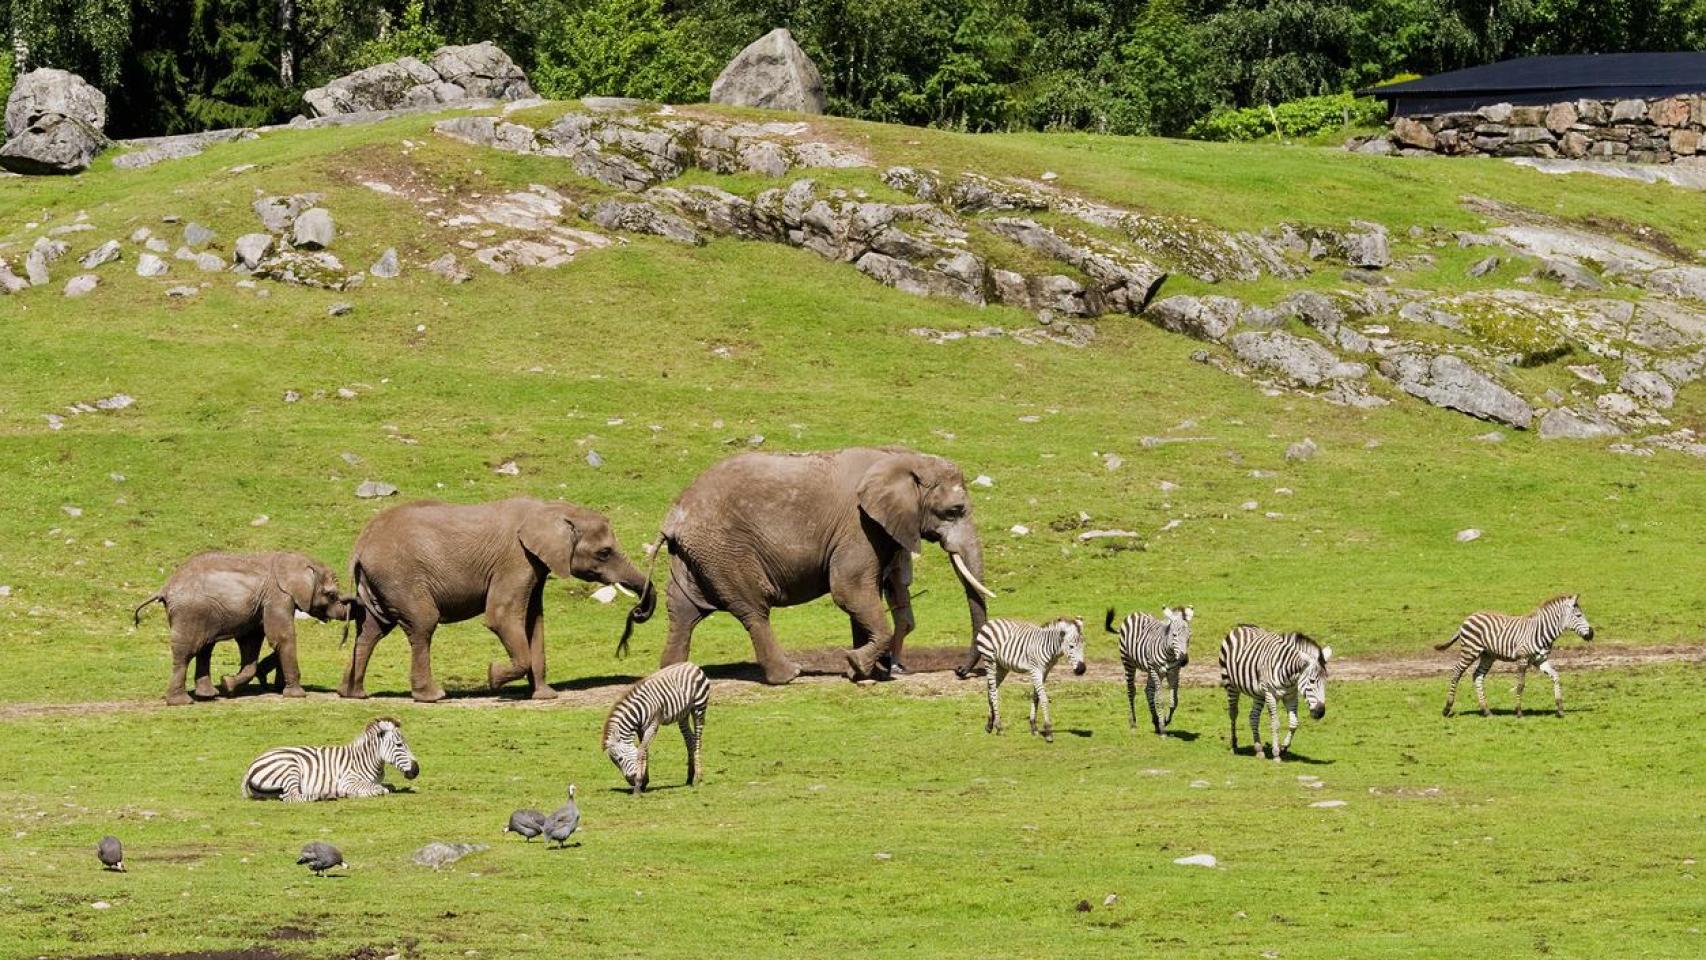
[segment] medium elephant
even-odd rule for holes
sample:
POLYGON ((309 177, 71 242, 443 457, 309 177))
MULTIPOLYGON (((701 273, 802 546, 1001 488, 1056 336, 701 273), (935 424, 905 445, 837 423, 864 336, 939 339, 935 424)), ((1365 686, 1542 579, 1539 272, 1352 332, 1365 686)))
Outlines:
POLYGON ((652 614, 656 599, 647 577, 620 552, 609 521, 602 514, 565 502, 519 498, 474 505, 421 501, 390 508, 370 521, 357 540, 350 565, 356 601, 352 616, 359 633, 339 692, 342 697, 365 698, 365 672, 375 644, 396 626, 402 626, 412 647, 411 686, 414 699, 432 703, 446 694, 434 681, 431 668, 431 643, 436 626, 484 615, 485 625, 497 636, 511 659, 489 665, 488 680, 493 689, 527 675, 534 700, 556 696, 547 682, 543 626, 543 591, 548 575, 614 585, 639 594, 623 635, 652 614))
POLYGON ((772 608, 803 604, 829 593, 851 620, 854 648, 846 655, 854 679, 872 676, 886 655, 898 663, 906 635, 914 628, 909 589, 921 539, 939 543, 948 554, 968 598, 973 638, 987 618, 982 552, 963 475, 955 463, 905 448, 860 448, 791 455, 742 453, 706 469, 679 497, 666 517, 662 534, 671 556, 667 601, 670 633, 660 661, 664 666, 688 659, 694 627, 716 610, 734 615, 748 631, 767 683, 786 684, 800 673, 775 640, 769 619, 772 608), (886 614, 893 609, 893 630, 886 614))
POLYGON ((294 618, 298 611, 322 621, 348 619, 351 601, 341 596, 334 571, 315 559, 293 552, 249 554, 209 552, 191 557, 173 573, 162 588, 135 609, 132 620, 139 625, 142 610, 156 601, 165 607, 172 634, 173 669, 166 696, 167 704, 182 705, 192 700, 184 688, 189 658, 196 659, 195 695, 206 699, 217 695, 210 681, 212 647, 219 639, 234 638, 239 645, 241 668, 236 677, 222 677, 222 686, 229 695, 259 674, 263 678, 277 666, 284 696, 304 697, 298 666, 294 618), (262 662, 259 657, 263 639, 271 642, 277 653, 262 662))

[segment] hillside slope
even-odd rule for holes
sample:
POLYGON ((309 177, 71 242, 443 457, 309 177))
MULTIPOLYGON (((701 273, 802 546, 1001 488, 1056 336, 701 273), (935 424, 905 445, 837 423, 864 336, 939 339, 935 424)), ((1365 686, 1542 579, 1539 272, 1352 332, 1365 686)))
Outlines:
MULTIPOLYGON (((548 104, 485 123, 461 114, 265 134, 138 170, 99 168, 73 180, 0 182, 0 254, 20 278, 40 237, 49 281, 0 299, 0 487, 0 639, 10 654, 0 699, 27 700, 157 697, 166 669, 164 625, 129 626, 128 612, 182 556, 206 547, 307 549, 341 569, 360 524, 390 501, 356 498, 362 480, 395 484, 403 497, 563 496, 609 511, 630 554, 652 539, 669 501, 700 469, 737 449, 798 450, 902 442, 955 458, 972 477, 999 613, 1028 616, 1193 602, 1203 637, 1243 620, 1308 629, 1350 655, 1421 648, 1475 608, 1527 609, 1551 593, 1579 590, 1603 637, 1630 643, 1698 641, 1706 600, 1685 588, 1706 575, 1698 442, 1703 420, 1700 195, 1671 187, 1542 174, 1497 163, 1386 160, 1319 150, 1070 136, 972 136, 815 118, 808 124, 703 107, 660 117, 647 108, 548 104), (228 268, 244 235, 264 231, 255 200, 313 193, 336 221, 332 263, 274 244, 258 278, 228 268), (1488 415, 1539 426, 1546 410, 1567 406, 1599 439, 1546 441, 1422 402, 1464 380, 1435 357, 1459 358, 1488 415), (878 264, 851 225, 862 204, 899 232, 878 264), (174 255, 191 223, 211 229, 209 271, 174 255), (348 282, 394 248, 401 275, 348 282), (76 262, 111 239, 120 259, 85 269, 76 262), (167 273, 136 275, 151 239, 167 273), (61 291, 83 273, 99 284, 78 298, 61 291), (1287 447, 1309 437, 1314 457, 1288 460, 1287 447), (681 156, 681 135, 714 150, 681 156)), ((586 601, 578 583, 549 601, 553 675, 561 680, 632 671, 610 654, 621 612, 586 601)), ((917 643, 964 643, 965 612, 941 557, 920 563, 917 643)), ((494 641, 471 623, 446 629, 436 651, 446 687, 479 690, 494 641)), ((794 647, 843 643, 845 619, 823 602, 778 615, 778 633, 794 647)), ((304 677, 322 688, 339 672, 334 629, 305 628, 304 677)), ((701 659, 744 660, 747 643, 732 621, 715 620, 699 633, 701 659)), ((370 689, 405 689, 400 640, 376 656, 370 689)), ((641 666, 662 644, 657 623, 637 638, 641 666)))

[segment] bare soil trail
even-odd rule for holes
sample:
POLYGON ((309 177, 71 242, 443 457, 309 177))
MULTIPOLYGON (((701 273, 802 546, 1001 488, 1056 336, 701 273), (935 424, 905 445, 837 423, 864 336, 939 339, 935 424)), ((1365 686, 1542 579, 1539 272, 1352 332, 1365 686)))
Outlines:
MULTIPOLYGON (((530 701, 521 685, 500 695, 454 693, 440 705, 443 709, 502 707, 509 709, 553 709, 563 707, 609 706, 639 675, 588 676, 556 685, 560 695, 553 701, 530 701)), ((1706 644, 1616 645, 1600 643, 1559 647, 1552 658, 1563 673, 1613 669, 1661 663, 1706 664, 1706 644)), ((982 689, 982 676, 960 680, 952 673, 966 652, 961 647, 916 647, 906 653, 910 672, 885 682, 910 696, 953 696, 982 689)), ((1334 660, 1330 671, 1333 682, 1445 677, 1456 658, 1455 650, 1436 652, 1429 649, 1423 654, 1381 655, 1334 660)), ((51 703, 26 702, 0 705, 0 722, 105 713, 167 709, 161 698, 51 703)), ((754 663, 705 664, 716 698, 723 701, 775 695, 782 689, 764 686, 754 663)), ((846 684, 844 648, 820 647, 790 651, 803 670, 795 685, 846 684)), ((1181 685, 1211 688, 1219 683, 1218 668, 1212 652, 1201 652, 1182 673, 1181 685)), ((1116 658, 1093 659, 1084 678, 1062 677, 1067 682, 1122 683, 1124 674, 1116 658)), ((197 704, 200 709, 239 709, 245 700, 283 701, 275 694, 255 694, 197 704)), ((375 694, 369 702, 379 707, 409 700, 404 691, 375 694)), ((335 693, 310 686, 309 700, 337 700, 335 693)), ((1503 664, 1494 671, 1512 669, 1503 664)))

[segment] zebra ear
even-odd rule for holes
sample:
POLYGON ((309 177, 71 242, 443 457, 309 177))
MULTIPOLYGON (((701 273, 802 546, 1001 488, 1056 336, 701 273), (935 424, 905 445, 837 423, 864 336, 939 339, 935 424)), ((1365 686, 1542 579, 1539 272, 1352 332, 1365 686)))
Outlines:
POLYGON ((1322 647, 1321 654, 1323 662, 1330 661, 1333 652, 1330 646, 1322 647))
POLYGON ((1183 618, 1186 622, 1190 622, 1194 615, 1193 607, 1187 606, 1183 608, 1183 618))

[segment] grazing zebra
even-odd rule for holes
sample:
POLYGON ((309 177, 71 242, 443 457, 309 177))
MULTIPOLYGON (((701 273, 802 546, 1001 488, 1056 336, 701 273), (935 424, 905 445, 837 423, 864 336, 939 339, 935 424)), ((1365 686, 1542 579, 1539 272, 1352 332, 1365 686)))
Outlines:
POLYGON ((690 662, 682 662, 662 668, 629 689, 613 707, 604 725, 602 740, 606 753, 619 768, 636 795, 645 791, 648 781, 649 744, 662 724, 678 723, 688 751, 687 784, 694 785, 699 778, 701 740, 710 691, 709 682, 701 669, 690 662))
POLYGON ((1249 718, 1256 756, 1265 756, 1260 733, 1260 719, 1264 708, 1270 713, 1272 757, 1277 763, 1290 745, 1299 723, 1297 711, 1299 692, 1309 705, 1311 718, 1319 720, 1325 716, 1328 663, 1333 652, 1302 633, 1277 634, 1246 624, 1235 627, 1224 640, 1218 653, 1222 682, 1227 691, 1233 753, 1237 752, 1239 698, 1242 692, 1255 699, 1249 718), (1284 740, 1279 740, 1278 704, 1284 702, 1288 716, 1288 727, 1284 740))
POLYGON ((1040 704, 1043 718, 1042 737, 1052 743, 1052 721, 1044 682, 1052 668, 1064 655, 1072 665, 1075 674, 1081 675, 1085 672, 1083 619, 1076 618, 1059 618, 1041 626, 1018 620, 999 618, 988 621, 977 635, 974 645, 977 655, 992 665, 987 675, 989 710, 986 732, 1001 733, 1003 729, 999 715, 998 688, 1008 672, 1024 672, 1029 674, 1032 684, 1030 728, 1033 735, 1038 733, 1037 714, 1040 704))
POLYGON ((400 729, 400 720, 381 717, 369 722, 360 736, 347 745, 324 747, 280 747, 265 752, 250 765, 243 778, 243 796, 252 799, 281 799, 287 803, 385 795, 388 791, 382 780, 387 761, 412 781, 421 770, 400 729))
POLYGON ((1592 641, 1594 632, 1579 604, 1579 595, 1563 595, 1548 600, 1527 616, 1517 617, 1486 611, 1471 614, 1460 626, 1451 640, 1436 646, 1435 650, 1445 650, 1455 643, 1461 643, 1461 657, 1451 678, 1443 716, 1452 717, 1458 683, 1471 663, 1477 663, 1473 678, 1476 695, 1483 716, 1490 715, 1484 689, 1484 679, 1495 660, 1517 662, 1518 675, 1515 689, 1516 715, 1522 716, 1522 696, 1528 667, 1535 666, 1552 680, 1556 714, 1563 717, 1561 689, 1558 673, 1549 659, 1552 647, 1564 630, 1573 630, 1586 641, 1592 641))
POLYGON ((1135 674, 1141 668, 1147 675, 1145 690, 1155 734, 1164 734, 1177 708, 1180 670, 1189 663, 1188 649, 1191 635, 1190 622, 1194 615, 1193 609, 1188 606, 1181 608, 1164 608, 1162 620, 1141 612, 1133 612, 1115 629, 1116 612, 1111 606, 1107 611, 1104 627, 1107 632, 1119 634, 1119 652, 1126 679, 1130 728, 1135 729, 1137 724, 1135 709, 1135 674), (1168 683, 1170 699, 1165 719, 1160 717, 1156 702, 1156 695, 1163 676, 1168 683))

